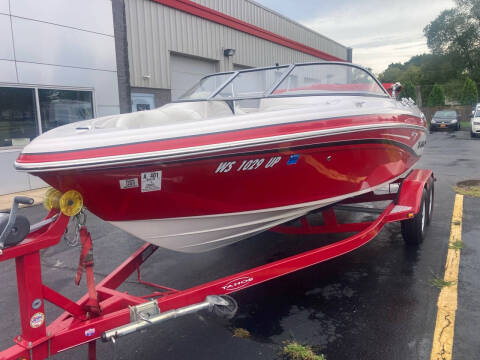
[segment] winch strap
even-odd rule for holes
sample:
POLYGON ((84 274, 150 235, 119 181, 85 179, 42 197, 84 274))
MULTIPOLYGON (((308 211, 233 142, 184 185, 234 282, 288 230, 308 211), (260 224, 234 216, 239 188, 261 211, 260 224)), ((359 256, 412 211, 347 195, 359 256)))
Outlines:
POLYGON ((100 313, 100 309, 98 300, 98 296, 96 291, 93 267, 94 267, 93 254, 93 246, 90 234, 87 230, 85 226, 82 226, 80 230, 81 251, 80 255, 79 264, 77 272, 75 279, 75 284, 78 286, 80 283, 83 272, 84 270, 86 274, 86 279, 89 297, 87 301, 86 306, 89 310, 96 313, 100 313))

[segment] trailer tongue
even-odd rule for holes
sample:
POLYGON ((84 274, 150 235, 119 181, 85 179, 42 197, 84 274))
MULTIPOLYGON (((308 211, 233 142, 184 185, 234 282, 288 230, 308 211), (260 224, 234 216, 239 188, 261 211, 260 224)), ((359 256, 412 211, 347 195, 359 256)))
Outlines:
POLYGON ((13 338, 16 344, 0 353, 0 360, 20 359, 42 359, 79 345, 89 343, 89 359, 96 358, 96 339, 113 342, 121 337, 167 320, 205 310, 209 310, 221 316, 233 317, 238 307, 234 299, 227 295, 304 268, 311 266, 354 250, 374 238, 386 223, 402 221, 402 232, 406 241, 410 243, 417 243, 423 240, 426 228, 432 216, 434 179, 432 171, 416 169, 396 182, 398 192, 388 193, 380 195, 369 193, 336 205, 337 210, 358 212, 379 213, 373 221, 354 223, 339 223, 335 215, 335 206, 321 210, 325 225, 315 226, 310 224, 307 217, 303 217, 300 222, 301 226, 279 226, 273 230, 284 233, 312 234, 351 232, 357 233, 340 241, 184 290, 178 290, 141 280, 140 267, 158 247, 146 243, 96 285, 92 274, 94 267, 91 236, 82 221, 78 222, 78 234, 81 250, 76 281, 78 285, 84 272, 88 291, 80 300, 74 302, 42 282, 40 255, 40 250, 59 244, 71 218, 54 208, 43 221, 30 227, 30 232, 23 241, 12 240, 20 230, 17 220, 16 209, 18 203, 31 201, 27 199, 17 199, 9 216, 9 225, 0 226, 0 261, 15 259, 16 265, 21 334, 13 338), (138 282, 155 289, 152 293, 141 296, 134 296, 116 289, 136 270, 138 282), (45 300, 66 311, 61 316, 47 325, 44 306, 45 300), (351 204, 389 200, 388 205, 380 210, 351 204))

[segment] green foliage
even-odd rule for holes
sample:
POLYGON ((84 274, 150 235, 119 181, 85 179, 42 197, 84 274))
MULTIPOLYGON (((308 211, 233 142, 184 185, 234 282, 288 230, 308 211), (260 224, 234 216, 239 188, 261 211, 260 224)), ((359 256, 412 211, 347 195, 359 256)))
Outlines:
POLYGON ((445 105, 445 95, 443 89, 440 85, 436 84, 435 84, 432 89, 428 97, 427 104, 429 106, 441 106, 445 105))
POLYGON ((403 98, 412 98, 415 102, 416 100, 416 91, 415 87, 411 81, 406 81, 406 82, 401 85, 403 85, 403 89, 400 96, 403 98))
MULTIPOLYGON (((433 84, 442 84, 446 97, 450 100, 465 104, 470 104, 476 101, 474 87, 478 99, 478 91, 474 83, 480 83, 480 0, 455 0, 456 6, 451 9, 443 11, 440 15, 424 28, 424 33, 427 39, 427 43, 433 54, 425 54, 414 56, 405 63, 392 63, 379 77, 382 82, 400 82, 405 85, 409 81, 415 86, 420 85, 422 99, 430 104, 430 95, 434 89, 433 84), (469 77, 473 82, 468 81, 468 87, 465 77, 469 77)), ((436 96, 440 99, 439 90, 435 89, 436 96)))
POLYGON ((473 105, 477 103, 478 97, 478 92, 477 87, 474 81, 467 77, 465 80, 462 92, 462 95, 461 100, 463 105, 473 105))
POLYGON ((283 348, 283 355, 289 359, 294 360, 326 360, 324 354, 316 355, 312 350, 310 346, 305 346, 293 341, 287 343, 283 348))
POLYGON ((457 7, 452 9, 443 11, 439 16, 424 28, 424 33, 427 39, 427 44, 434 54, 439 55, 447 55, 455 58, 455 64, 459 67, 463 68, 474 80, 480 81, 480 5, 478 0, 457 0, 457 7))
POLYGON ((450 80, 446 83, 441 85, 443 85, 443 86, 446 98, 452 101, 456 102, 460 104, 462 100, 462 91, 464 86, 464 82, 462 78, 455 78, 450 80))

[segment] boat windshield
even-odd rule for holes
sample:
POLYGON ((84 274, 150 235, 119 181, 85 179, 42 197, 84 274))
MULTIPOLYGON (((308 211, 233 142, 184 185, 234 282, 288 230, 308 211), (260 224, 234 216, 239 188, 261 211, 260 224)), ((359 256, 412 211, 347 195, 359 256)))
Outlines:
POLYGON ((210 75, 201 79, 199 83, 181 97, 178 101, 205 100, 230 100, 285 96, 304 96, 340 93, 345 94, 364 94, 388 96, 382 86, 370 73, 359 67, 346 63, 325 63, 301 64, 248 70, 210 75))

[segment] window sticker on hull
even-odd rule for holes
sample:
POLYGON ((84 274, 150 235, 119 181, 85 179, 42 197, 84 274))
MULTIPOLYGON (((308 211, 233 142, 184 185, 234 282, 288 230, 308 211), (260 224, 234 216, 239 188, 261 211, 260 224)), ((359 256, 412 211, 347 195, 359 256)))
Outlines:
POLYGON ((123 189, 137 188, 139 187, 138 178, 133 178, 129 179, 123 179, 119 180, 120 188, 123 189))
POLYGON ((141 193, 146 192, 157 191, 161 190, 161 185, 162 171, 155 171, 153 172, 149 172, 141 173, 141 193))

